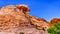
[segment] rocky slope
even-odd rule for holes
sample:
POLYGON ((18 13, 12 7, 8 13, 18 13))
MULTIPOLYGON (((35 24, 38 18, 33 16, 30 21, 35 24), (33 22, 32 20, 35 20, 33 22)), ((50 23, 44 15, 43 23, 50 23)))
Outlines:
MULTIPOLYGON (((18 5, 14 6, 12 5, 8 5, 10 6, 5 6, 0 9, 0 34, 48 34, 47 29, 50 28, 51 24, 56 21, 54 21, 55 19, 52 20, 51 23, 50 23, 44 19, 43 18, 39 18, 32 16, 28 13, 30 13, 30 8, 26 5, 18 5)), ((56 19, 59 20, 60 20, 60 19, 56 19)))

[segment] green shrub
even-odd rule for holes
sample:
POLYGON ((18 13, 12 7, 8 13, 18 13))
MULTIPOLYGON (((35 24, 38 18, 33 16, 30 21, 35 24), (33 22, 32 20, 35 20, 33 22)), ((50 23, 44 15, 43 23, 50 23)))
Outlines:
POLYGON ((56 23, 55 23, 52 28, 49 28, 48 31, 50 34, 60 34, 60 22, 56 23))

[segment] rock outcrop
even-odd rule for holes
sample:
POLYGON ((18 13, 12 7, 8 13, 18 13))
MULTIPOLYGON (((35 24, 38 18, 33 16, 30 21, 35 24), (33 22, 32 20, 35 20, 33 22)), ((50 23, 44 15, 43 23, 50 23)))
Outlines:
POLYGON ((55 18, 51 20, 51 23, 50 23, 43 18, 38 18, 30 15, 30 8, 26 5, 18 5, 14 6, 12 5, 8 5, 10 6, 5 6, 0 9, 0 34, 48 34, 47 30, 51 25, 52 24, 56 22, 60 21, 60 19, 59 18, 55 18))
POLYGON ((53 26, 53 24, 60 22, 60 18, 53 18, 52 20, 51 18, 50 25, 51 26, 53 26))

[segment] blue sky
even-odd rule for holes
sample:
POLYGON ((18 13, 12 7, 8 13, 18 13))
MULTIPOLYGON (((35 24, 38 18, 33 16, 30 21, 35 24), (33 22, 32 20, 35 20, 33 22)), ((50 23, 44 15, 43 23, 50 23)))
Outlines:
POLYGON ((1 7, 12 4, 13 5, 21 4, 25 4, 29 6, 30 8, 30 14, 40 18, 43 18, 47 20, 48 21, 49 21, 53 18, 60 18, 60 1, 58 0, 0 0, 0 7, 1 7))

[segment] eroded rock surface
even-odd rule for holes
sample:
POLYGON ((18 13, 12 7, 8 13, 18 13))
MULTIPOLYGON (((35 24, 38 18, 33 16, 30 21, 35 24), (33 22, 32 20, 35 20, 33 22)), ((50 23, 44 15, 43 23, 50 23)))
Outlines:
POLYGON ((33 16, 30 16, 29 11, 30 13, 30 8, 28 6, 24 5, 19 5, 15 6, 9 5, 10 6, 5 6, 0 9, 0 34, 44 34, 48 34, 47 29, 49 28, 49 24, 46 20, 41 18, 37 18, 33 16), (22 32, 23 33, 21 33, 21 32, 22 32))

